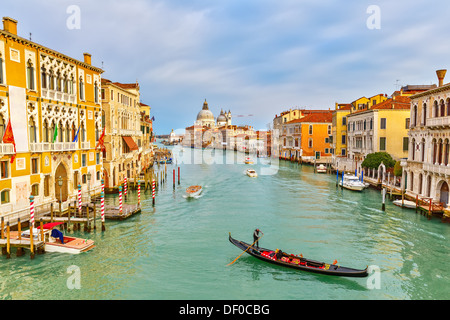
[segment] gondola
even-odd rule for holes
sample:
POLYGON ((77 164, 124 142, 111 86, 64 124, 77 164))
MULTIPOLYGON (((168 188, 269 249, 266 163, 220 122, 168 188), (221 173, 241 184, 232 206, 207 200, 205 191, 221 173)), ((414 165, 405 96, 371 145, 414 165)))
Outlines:
POLYGON ((333 264, 329 264, 308 259, 295 255, 283 253, 280 259, 276 258, 274 250, 251 246, 251 244, 231 238, 231 232, 229 235, 229 241, 240 249, 245 251, 249 254, 261 260, 278 265, 305 271, 329 275, 351 277, 364 277, 368 276, 368 267, 362 270, 345 267, 333 264))

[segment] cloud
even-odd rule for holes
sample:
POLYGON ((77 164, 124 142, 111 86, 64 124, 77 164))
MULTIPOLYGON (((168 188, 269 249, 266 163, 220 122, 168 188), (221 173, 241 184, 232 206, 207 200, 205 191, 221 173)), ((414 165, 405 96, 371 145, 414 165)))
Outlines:
POLYGON ((125 1, 51 0, 39 1, 9 1, 1 7, 4 14, 19 20, 19 33, 26 38, 31 31, 34 41, 81 60, 83 52, 91 52, 94 65, 105 68, 104 76, 114 81, 129 82, 140 81, 142 100, 151 106, 156 119, 155 128, 158 133, 167 133, 172 128, 191 126, 206 97, 213 112, 217 115, 221 108, 230 109, 232 113, 253 116, 234 118, 238 122, 247 121, 256 127, 263 127, 279 112, 292 107, 333 108, 335 102, 349 102, 359 96, 393 92, 397 78, 402 85, 436 83, 434 70, 448 67, 450 46, 445 32, 450 29, 450 23, 445 10, 435 10, 447 7, 445 0, 436 1, 433 6, 425 2, 395 1, 379 0, 375 2, 326 0, 321 2, 310 0, 219 0, 215 1, 197 0, 186 1, 178 0, 131 0, 125 1), (81 30, 69 30, 65 27, 67 18, 66 7, 73 4, 81 8, 81 30), (381 14, 381 30, 371 30, 366 27, 367 7, 373 4, 379 5, 381 14))

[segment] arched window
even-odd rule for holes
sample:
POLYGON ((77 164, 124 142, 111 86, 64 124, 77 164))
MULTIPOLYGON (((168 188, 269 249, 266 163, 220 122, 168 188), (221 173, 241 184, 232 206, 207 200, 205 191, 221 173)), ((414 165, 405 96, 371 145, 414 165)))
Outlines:
POLYGON ((50 90, 54 90, 55 89, 54 78, 55 80, 54 74, 52 69, 50 69, 49 76, 49 88, 50 90))
POLYGON ((47 75, 45 67, 42 67, 41 70, 41 85, 43 89, 47 89, 47 75))
POLYGON ((10 190, 2 190, 1 193, 1 204, 5 204, 10 202, 10 190))
POLYGON ((0 114, 0 137, 3 137, 5 130, 6 127, 4 117, 3 119, 3 115, 0 114))
POLYGON ((57 72, 56 81, 56 90, 58 91, 62 91, 61 86, 61 75, 60 71, 57 72))
POLYGON ((36 129, 36 125, 34 119, 31 117, 29 121, 29 137, 30 143, 35 143, 37 142, 37 138, 36 136, 37 132, 36 129))
POLYGON ((417 105, 414 105, 413 109, 413 113, 412 118, 413 116, 412 125, 413 126, 415 127, 417 124, 417 105))
POLYGON ((84 100, 84 85, 82 77, 80 77, 79 88, 79 94, 80 100, 84 100))
POLYGON ((439 104, 440 106, 440 116, 442 117, 446 115, 445 108, 444 100, 441 100, 439 104))
POLYGON ((27 88, 30 90, 35 90, 35 87, 34 82, 35 84, 34 77, 34 68, 32 62, 29 60, 27 64, 27 88))
POLYGON ((427 106, 425 102, 423 105, 423 125, 426 125, 427 113, 427 106))
POLYGON ((4 69, 3 64, 3 59, 1 53, 0 54, 0 83, 2 84, 4 83, 3 70, 4 69))
POLYGON ((64 93, 68 93, 68 79, 66 74, 64 74, 63 81, 63 91, 64 93))
POLYGON ((45 120, 43 124, 43 141, 45 142, 49 142, 49 135, 48 120, 45 120))
POLYGON ((433 103, 434 109, 433 107, 434 113, 434 117, 439 117, 439 107, 437 101, 434 101, 434 105, 433 103))
POLYGON ((97 81, 95 81, 94 86, 94 102, 97 103, 98 103, 99 99, 97 98, 99 97, 98 92, 98 86, 97 81))

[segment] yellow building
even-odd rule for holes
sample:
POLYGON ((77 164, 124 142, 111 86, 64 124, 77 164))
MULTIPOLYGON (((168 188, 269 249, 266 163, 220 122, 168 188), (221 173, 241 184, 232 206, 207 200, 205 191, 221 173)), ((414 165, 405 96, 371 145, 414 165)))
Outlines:
POLYGON ((36 209, 53 202, 61 200, 63 209, 77 198, 78 183, 82 186, 83 198, 87 198, 89 193, 98 193, 101 185, 102 158, 96 148, 96 142, 102 130, 100 96, 100 87, 102 70, 91 65, 91 55, 84 53, 84 60, 80 61, 21 37, 17 33, 17 20, 5 17, 0 35, 0 132, 2 137, 10 120, 15 140, 16 152, 14 162, 10 162, 15 150, 11 144, 0 143, 0 157, 1 165, 0 188, 1 196, 0 215, 23 211, 28 214, 29 196, 34 195, 36 209), (61 187, 58 181, 61 176, 61 187))

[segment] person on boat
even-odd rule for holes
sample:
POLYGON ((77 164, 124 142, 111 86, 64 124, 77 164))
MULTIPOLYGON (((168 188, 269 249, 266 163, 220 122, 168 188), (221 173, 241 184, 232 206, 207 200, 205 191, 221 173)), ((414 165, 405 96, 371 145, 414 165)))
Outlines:
POLYGON ((255 230, 253 234, 253 239, 256 246, 257 247, 259 247, 259 238, 260 238, 259 234, 260 232, 263 236, 264 235, 262 231, 261 232, 258 228, 256 229, 255 230))
POLYGON ((277 249, 276 248, 275 255, 276 259, 279 260, 280 260, 283 255, 283 252, 281 250, 277 249))

